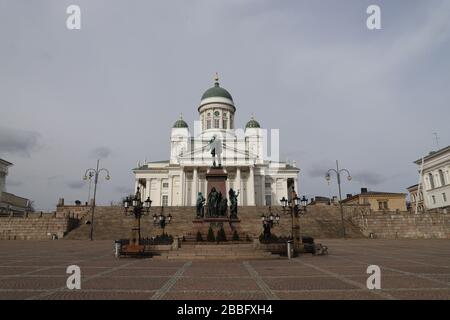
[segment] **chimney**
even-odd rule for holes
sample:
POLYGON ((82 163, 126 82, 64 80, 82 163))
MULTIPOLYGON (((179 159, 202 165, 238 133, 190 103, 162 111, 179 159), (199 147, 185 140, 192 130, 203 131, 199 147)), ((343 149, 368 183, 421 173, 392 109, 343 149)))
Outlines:
POLYGON ((347 199, 352 197, 352 194, 346 194, 346 197, 347 199))
POLYGON ((361 194, 366 193, 367 193, 367 188, 361 188, 361 194))

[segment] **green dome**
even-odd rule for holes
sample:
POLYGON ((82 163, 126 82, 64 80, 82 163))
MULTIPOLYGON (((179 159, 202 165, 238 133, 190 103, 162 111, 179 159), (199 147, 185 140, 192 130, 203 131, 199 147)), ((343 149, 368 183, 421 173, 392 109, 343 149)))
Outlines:
POLYGON ((250 121, 247 122, 246 127, 247 128, 260 128, 260 125, 258 121, 257 123, 257 121, 253 119, 253 116, 250 121))
POLYGON ((215 82, 215 83, 214 87, 212 87, 205 91, 201 98, 201 100, 208 98, 217 97, 221 97, 229 99, 232 101, 233 101, 231 94, 225 89, 221 87, 220 87, 218 82, 215 82))
POLYGON ((179 117, 181 118, 174 123, 173 128, 188 128, 188 124, 183 120, 182 116, 179 117))

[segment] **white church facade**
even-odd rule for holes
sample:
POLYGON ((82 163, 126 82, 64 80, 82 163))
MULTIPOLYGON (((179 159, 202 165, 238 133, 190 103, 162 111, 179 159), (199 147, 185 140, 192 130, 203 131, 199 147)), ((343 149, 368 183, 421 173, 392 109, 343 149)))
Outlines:
POLYGON ((219 85, 217 76, 214 85, 203 94, 198 108, 199 119, 194 126, 193 135, 190 131, 188 125, 181 117, 172 127, 170 142, 170 159, 164 161, 148 162, 133 169, 135 176, 135 190, 139 187, 143 198, 150 197, 153 206, 195 206, 199 191, 206 197, 209 192, 205 176, 207 171, 213 165, 213 157, 211 153, 211 142, 213 138, 221 147, 221 152, 217 160, 228 175, 226 183, 226 190, 232 188, 239 192, 238 205, 245 206, 280 205, 279 200, 283 197, 289 198, 289 191, 293 186, 298 193, 298 176, 299 170, 294 163, 290 164, 278 160, 279 153, 277 135, 271 135, 270 157, 266 155, 269 151, 267 140, 267 130, 261 129, 260 125, 253 117, 246 125, 245 129, 234 129, 236 108, 231 94, 219 85))

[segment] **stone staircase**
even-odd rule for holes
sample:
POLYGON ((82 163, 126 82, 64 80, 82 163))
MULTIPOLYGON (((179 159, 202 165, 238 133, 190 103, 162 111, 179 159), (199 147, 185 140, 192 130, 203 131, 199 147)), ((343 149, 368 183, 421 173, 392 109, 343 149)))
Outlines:
MULTIPOLYGON (((130 237, 131 230, 135 223, 134 217, 124 215, 123 208, 116 206, 99 206, 95 208, 94 229, 94 239, 101 240, 111 240, 130 237)), ((340 214, 334 206, 310 207, 307 212, 300 217, 300 234, 319 238, 341 238, 341 223, 340 214)), ((192 222, 195 217, 195 207, 167 207, 164 211, 165 215, 169 213, 173 216, 172 223, 166 226, 165 232, 175 237, 184 237, 194 242, 196 235, 194 231, 192 222)), ((239 207, 238 216, 241 221, 239 236, 241 240, 246 239, 247 235, 251 238, 259 236, 262 232, 261 214, 267 212, 267 207, 239 207)), ((158 215, 161 211, 161 207, 152 207, 149 216, 144 216, 141 220, 141 234, 144 238, 158 235, 163 232, 158 226, 154 226, 152 217, 154 213, 158 215)), ((289 235, 291 231, 291 216, 283 213, 281 207, 272 207, 272 212, 281 216, 280 223, 273 228, 272 232, 277 235, 289 235)), ((65 238, 70 239, 88 239, 90 226, 84 222, 90 219, 90 214, 82 215, 80 211, 79 216, 83 216, 85 220, 81 220, 79 226, 70 232, 65 238)), ((347 236, 353 238, 365 238, 358 224, 353 222, 349 213, 345 220, 347 236)), ((231 240, 232 234, 228 232, 227 239, 231 240)), ((206 240, 207 229, 202 236, 206 240)), ((73 212, 73 208, 68 208, 68 212, 73 212)))
POLYGON ((161 255, 154 256, 154 259, 183 260, 201 260, 205 259, 212 260, 225 260, 268 259, 280 259, 280 256, 257 248, 252 244, 185 244, 183 243, 180 249, 161 253, 161 255))

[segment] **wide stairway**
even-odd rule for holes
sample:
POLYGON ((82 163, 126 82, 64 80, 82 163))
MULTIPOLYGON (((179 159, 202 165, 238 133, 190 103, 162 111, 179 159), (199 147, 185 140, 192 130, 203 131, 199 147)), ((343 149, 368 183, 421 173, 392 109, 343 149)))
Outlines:
MULTIPOLYGON (((316 238, 341 238, 341 218, 336 206, 316 206, 311 208, 305 214, 300 217, 300 233, 316 238)), ((94 228, 94 239, 101 240, 109 240, 129 238, 131 230, 135 225, 134 217, 124 215, 123 208, 114 206, 98 206, 95 211, 94 228)), ((195 207, 167 207, 164 211, 165 215, 169 213, 173 216, 172 222, 166 226, 165 232, 175 237, 181 237, 185 236, 186 240, 195 241, 196 235, 192 222, 195 218, 195 207)), ((241 228, 240 239, 244 240, 248 234, 251 237, 260 235, 262 231, 261 214, 267 212, 267 207, 239 207, 238 216, 241 221, 241 228)), ((161 207, 152 207, 150 215, 141 218, 141 233, 144 238, 158 235, 162 233, 161 229, 153 224, 152 215, 161 213, 161 207)), ((280 223, 274 228, 273 232, 278 235, 286 235, 291 233, 291 219, 289 215, 285 215, 280 207, 272 207, 272 212, 281 216, 280 223)), ((89 214, 83 216, 78 227, 72 230, 66 235, 65 239, 88 239, 90 224, 85 224, 85 220, 90 218, 89 214)), ((365 238, 359 226, 352 221, 351 215, 347 214, 345 221, 347 236, 353 238, 365 238)), ((227 240, 231 240, 232 235, 227 233, 227 240)), ((202 238, 206 238, 206 230, 202 238)))
POLYGON ((157 259, 182 260, 200 260, 205 259, 212 260, 234 260, 257 259, 279 259, 280 256, 260 249, 256 249, 253 244, 206 244, 202 245, 194 244, 183 244, 180 249, 162 253, 161 255, 156 255, 152 258, 157 259))

